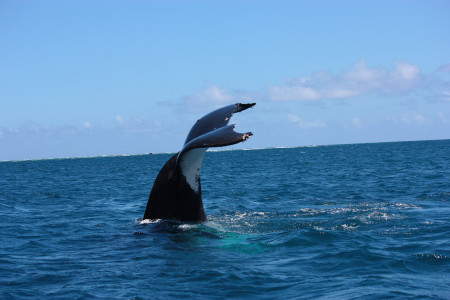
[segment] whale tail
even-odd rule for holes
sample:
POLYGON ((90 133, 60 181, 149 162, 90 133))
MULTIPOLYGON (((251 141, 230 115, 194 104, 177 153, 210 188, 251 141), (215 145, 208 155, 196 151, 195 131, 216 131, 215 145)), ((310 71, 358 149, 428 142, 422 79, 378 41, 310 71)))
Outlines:
POLYGON ((240 112, 254 106, 255 103, 244 104, 236 103, 216 110, 206 115, 197 121, 191 129, 180 152, 171 157, 163 167, 159 173, 155 181, 149 197, 144 217, 144 219, 175 219, 193 222, 206 221, 206 215, 204 211, 202 198, 200 176, 202 163, 206 150, 211 147, 221 147, 236 144, 247 140, 252 134, 251 132, 243 133, 238 133, 234 131, 235 125, 228 125, 230 119, 233 114, 240 112))

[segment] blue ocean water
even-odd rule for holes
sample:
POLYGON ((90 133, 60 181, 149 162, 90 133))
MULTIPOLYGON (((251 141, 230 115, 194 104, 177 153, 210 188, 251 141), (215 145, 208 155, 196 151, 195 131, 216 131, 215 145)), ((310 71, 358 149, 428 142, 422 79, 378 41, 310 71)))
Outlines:
POLYGON ((450 299, 450 140, 432 141, 343 145, 274 149, 207 152, 202 167, 202 186, 205 210, 209 220, 201 224, 182 223, 173 221, 141 222, 150 189, 160 169, 169 158, 171 154, 0 162, 0 298, 84 298, 162 299, 192 297, 198 299, 247 298, 270 299, 278 298, 301 299, 450 299))

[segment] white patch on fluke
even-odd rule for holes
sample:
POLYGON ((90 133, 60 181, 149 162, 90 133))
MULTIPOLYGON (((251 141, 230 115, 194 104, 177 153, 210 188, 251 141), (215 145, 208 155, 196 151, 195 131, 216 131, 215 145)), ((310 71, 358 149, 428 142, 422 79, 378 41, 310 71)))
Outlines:
POLYGON ((194 191, 198 192, 199 190, 200 175, 202 162, 207 148, 197 148, 199 149, 194 149, 187 152, 183 155, 180 164, 181 170, 186 179, 187 182, 194 191))

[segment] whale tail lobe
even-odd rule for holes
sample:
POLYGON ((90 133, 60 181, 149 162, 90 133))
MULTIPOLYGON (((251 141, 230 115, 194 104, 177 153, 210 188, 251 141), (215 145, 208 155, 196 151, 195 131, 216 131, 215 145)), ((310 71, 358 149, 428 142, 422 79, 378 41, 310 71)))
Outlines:
POLYGON ((163 167, 156 178, 147 203, 144 219, 174 219, 193 222, 206 221, 206 215, 204 211, 202 198, 200 177, 202 161, 206 150, 211 147, 221 147, 236 144, 247 140, 252 134, 251 132, 243 133, 238 133, 234 131, 235 125, 228 125, 230 119, 233 114, 240 112, 254 106, 255 103, 244 104, 236 103, 216 110, 206 115, 197 121, 191 129, 180 152, 171 157, 163 167))

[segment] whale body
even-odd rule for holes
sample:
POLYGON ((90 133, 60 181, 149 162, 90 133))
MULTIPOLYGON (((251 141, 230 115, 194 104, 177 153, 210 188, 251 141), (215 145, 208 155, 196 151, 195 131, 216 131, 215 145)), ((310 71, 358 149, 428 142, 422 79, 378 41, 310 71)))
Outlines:
POLYGON ((254 106, 255 102, 247 104, 237 103, 216 110, 206 115, 197 121, 191 129, 180 152, 177 153, 170 158, 160 171, 152 187, 143 219, 174 219, 182 221, 195 222, 199 222, 206 221, 206 215, 203 206, 200 177, 201 167, 206 150, 211 147, 221 147, 236 144, 247 140, 252 134, 251 132, 243 133, 238 133, 234 131, 235 125, 228 125, 230 119, 233 114, 240 112, 254 106))

